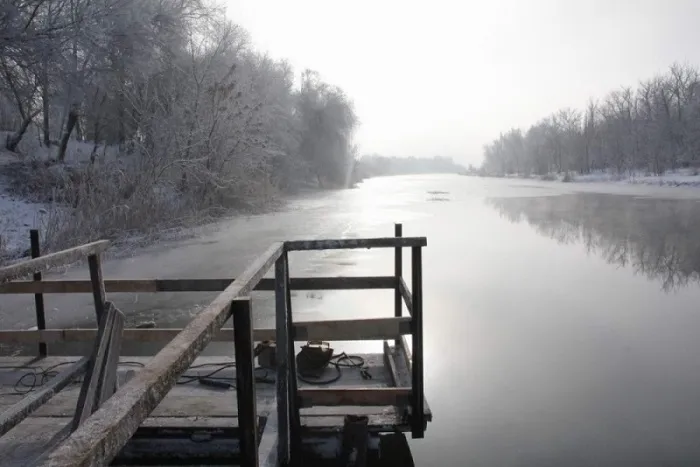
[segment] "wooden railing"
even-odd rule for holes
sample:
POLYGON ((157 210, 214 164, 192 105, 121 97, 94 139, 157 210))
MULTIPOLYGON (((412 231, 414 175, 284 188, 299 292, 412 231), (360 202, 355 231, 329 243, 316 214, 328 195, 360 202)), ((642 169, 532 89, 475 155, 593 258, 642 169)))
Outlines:
MULTIPOLYGON (((273 448, 280 464, 285 465, 298 455, 300 444, 300 406, 320 405, 409 405, 412 437, 423 437, 426 423, 423 382, 422 275, 421 249, 428 243, 424 237, 402 237, 401 225, 396 224, 395 237, 382 238, 296 241, 274 244, 236 279, 197 279, 103 280, 98 267, 94 274, 91 260, 91 281, 9 281, 57 264, 51 257, 75 258, 77 253, 93 255, 107 247, 105 243, 97 243, 32 260, 0 270, 0 294, 92 293, 105 292, 220 291, 222 292, 183 329, 123 329, 121 340, 169 341, 146 366, 73 431, 48 457, 45 465, 63 466, 104 464, 113 459, 209 342, 216 340, 233 340, 236 358, 239 424, 241 435, 241 465, 258 465, 259 458, 272 454, 261 451, 273 448), (331 389, 298 389, 297 384, 293 341, 316 339, 329 340, 392 340, 410 356, 411 387, 368 389, 335 388, 331 389), (395 289, 395 316, 391 318, 293 323, 291 300, 291 289, 304 290, 395 289), (394 276, 290 278, 288 254, 297 251, 359 248, 395 248, 395 269, 394 276), (260 340, 275 340, 277 352, 277 415, 269 425, 276 425, 278 430, 276 442, 256 439, 258 421, 255 406, 253 343, 260 340), (252 329, 250 293, 254 290, 275 291, 276 329, 252 329), (402 248, 411 248, 412 278, 410 292, 402 276, 402 248), (222 325, 233 316, 233 330, 222 330, 222 325), (263 277, 274 264, 274 279, 263 277), (402 302, 406 306, 410 316, 402 317, 402 302), (407 347, 406 334, 411 334, 412 350, 407 347)), ((0 331, 0 341, 10 343, 50 343, 66 341, 95 340, 99 329, 38 329, 34 331, 0 331)))

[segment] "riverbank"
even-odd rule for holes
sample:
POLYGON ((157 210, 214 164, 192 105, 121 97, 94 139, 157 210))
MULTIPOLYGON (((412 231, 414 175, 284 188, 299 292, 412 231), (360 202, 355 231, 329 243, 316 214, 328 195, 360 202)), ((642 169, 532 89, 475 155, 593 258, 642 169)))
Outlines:
POLYGON ((660 175, 655 175, 639 171, 635 172, 625 172, 621 174, 614 171, 595 171, 586 174, 582 174, 575 172, 549 173, 544 175, 531 175, 511 174, 503 176, 493 176, 496 178, 508 178, 528 180, 535 180, 543 182, 584 183, 599 183, 622 184, 676 187, 700 187, 700 170, 688 168, 690 169, 680 169, 666 172, 660 175))
POLYGON ((113 246, 107 255, 119 257, 128 256, 143 248, 160 241, 171 241, 201 236, 223 222, 235 217, 256 215, 280 210, 288 200, 320 189, 300 182, 294 189, 283 192, 270 184, 264 184, 258 190, 218 201, 209 199, 199 200, 194 195, 181 193, 172 185, 150 185, 144 182, 131 182, 131 178, 138 176, 138 168, 133 166, 113 148, 105 148, 99 152, 101 161, 94 165, 90 160, 92 144, 71 141, 66 162, 59 165, 52 161, 48 151, 35 148, 23 155, 0 150, 0 266, 29 255, 29 230, 39 229, 43 253, 60 250, 98 238, 111 240, 113 246))

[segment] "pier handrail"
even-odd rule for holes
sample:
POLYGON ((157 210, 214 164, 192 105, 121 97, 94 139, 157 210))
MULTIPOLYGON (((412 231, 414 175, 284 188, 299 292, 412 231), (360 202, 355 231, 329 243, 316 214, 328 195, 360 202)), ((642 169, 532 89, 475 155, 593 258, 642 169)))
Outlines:
MULTIPOLYGON (((274 244, 201 311, 160 350, 143 369, 124 385, 52 452, 42 465, 55 467, 102 465, 111 461, 170 390, 199 354, 220 331, 224 323, 233 315, 234 321, 234 341, 237 360, 241 358, 241 376, 239 394, 239 425, 244 432, 247 424, 257 414, 242 405, 256 398, 249 385, 254 383, 250 353, 254 336, 250 316, 249 294, 258 287, 265 290, 275 289, 276 301, 277 385, 278 460, 283 464, 289 461, 297 449, 300 424, 299 407, 302 403, 323 404, 335 397, 348 397, 341 392, 297 390, 294 351, 295 330, 302 324, 293 325, 291 305, 291 288, 318 287, 323 289, 394 288, 405 301, 411 317, 403 318, 398 312, 391 323, 406 322, 410 328, 392 332, 390 338, 403 344, 402 334, 412 334, 411 388, 389 388, 364 395, 364 400, 399 401, 407 397, 411 408, 410 422, 413 437, 422 437, 425 427, 423 395, 422 330, 422 281, 421 248, 427 245, 426 237, 396 237, 385 238, 292 241, 274 244), (320 278, 289 278, 288 252, 329 249, 393 248, 398 252, 407 246, 412 252, 412 295, 408 290, 399 270, 394 276, 363 278, 321 278, 320 287, 311 282, 320 278), (270 280, 263 277, 274 264, 275 278, 270 280)), ((0 284, 0 293, 36 293, 39 286, 45 294, 64 287, 66 292, 82 293, 90 291, 83 281, 48 281, 0 284), (68 282, 73 285, 57 286, 57 282, 68 282)), ((134 286, 152 287, 154 291, 167 289, 168 285, 186 290, 189 285, 183 282, 152 281, 129 281, 134 286)), ((104 281, 99 276, 102 292, 115 289, 127 281, 104 281)), ((220 286, 228 279, 217 279, 201 285, 220 286)), ((241 446, 243 455, 257 457, 257 453, 241 446)), ((21 271, 31 274, 44 261, 21 271)), ((255 443, 255 434, 252 439, 241 440, 248 448, 255 443)), ((47 335, 45 330, 39 330, 36 336, 47 335)), ((97 242, 89 248, 104 248, 97 242)))

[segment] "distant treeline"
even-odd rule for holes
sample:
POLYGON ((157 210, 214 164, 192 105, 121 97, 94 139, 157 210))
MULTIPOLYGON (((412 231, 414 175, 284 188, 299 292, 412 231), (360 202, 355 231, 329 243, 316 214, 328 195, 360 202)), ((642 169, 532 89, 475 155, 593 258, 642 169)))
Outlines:
POLYGON ((422 157, 410 157, 382 156, 377 154, 364 156, 355 163, 355 181, 378 176, 418 174, 439 173, 466 173, 466 168, 454 162, 452 158, 448 157, 439 156, 420 158, 422 157))
POLYGON ((601 101, 591 99, 584 110, 565 108, 543 119, 526 130, 512 129, 485 146, 481 172, 488 175, 520 174, 525 175, 573 171, 584 174, 596 170, 606 170, 621 173, 634 170, 657 174, 683 167, 697 167, 700 161, 700 74, 695 67, 675 64, 666 73, 639 83, 637 87, 623 87, 610 93, 601 101))

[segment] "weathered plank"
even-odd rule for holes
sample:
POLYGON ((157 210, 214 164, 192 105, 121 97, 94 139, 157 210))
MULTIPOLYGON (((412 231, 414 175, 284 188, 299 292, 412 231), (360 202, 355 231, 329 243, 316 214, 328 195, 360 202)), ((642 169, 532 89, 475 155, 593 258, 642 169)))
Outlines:
POLYGON ((278 467, 278 432, 277 411, 275 406, 267 415, 264 429, 258 447, 258 451, 259 465, 262 467, 278 467))
POLYGON ((69 265, 82 259, 92 254, 97 254, 106 250, 109 246, 109 242, 105 240, 83 245, 14 264, 12 265, 0 268, 0 284, 31 275, 36 272, 52 268, 69 265))
MULTIPOLYGON (((106 293, 144 293, 167 292, 221 292, 236 279, 228 279, 120 279, 104 280, 106 293)), ((354 277, 302 277, 290 279, 291 290, 337 290, 390 289, 395 288, 395 279, 390 276, 358 276, 354 277)), ((91 282, 87 280, 51 280, 42 282, 20 281, 12 282, 0 285, 0 294, 61 294, 88 293, 92 292, 91 282)), ((274 291, 274 279, 264 277, 254 289, 256 291, 274 291)))
POLYGON ((120 356, 122 337, 122 333, 124 326, 124 316, 122 312, 115 308, 115 316, 112 325, 105 360, 104 368, 100 377, 99 388, 99 398, 97 404, 98 408, 100 406, 115 393, 117 385, 117 369, 120 356))
POLYGON ((413 313, 413 297, 407 286, 406 282, 403 278, 399 278, 398 282, 399 292, 402 297, 407 309, 409 314, 412 315, 413 313))
POLYGON ((86 375, 81 387, 80 395, 78 401, 72 429, 75 430, 96 410, 99 399, 99 381, 104 369, 105 358, 108 348, 113 326, 116 316, 116 308, 110 303, 106 303, 106 311, 102 317, 97 339, 95 341, 88 365, 86 371, 86 375))
POLYGON ((387 341, 384 341, 383 347, 384 355, 384 359, 385 365, 389 372, 393 386, 398 386, 400 385, 398 373, 395 361, 390 347, 387 341))
MULTIPOLYGON (((299 322, 293 324, 293 335, 295 341, 321 340, 332 341, 344 341, 396 339, 403 335, 410 334, 411 318, 406 316, 399 318, 372 318, 353 320, 331 320, 299 322)), ((39 342, 53 343, 93 341, 97 335, 97 329, 50 329, 42 331, 34 330, 20 330, 0 331, 0 342, 8 344, 33 344, 39 342)), ((180 333, 183 329, 163 328, 142 329, 134 328, 123 329, 122 337, 123 341, 162 342, 171 340, 180 333)), ((254 329, 254 341, 275 340, 275 329, 268 328, 254 329)), ((212 341, 222 342, 233 341, 234 337, 232 329, 221 329, 212 337, 212 341)))
POLYGON ((276 243, 255 261, 247 270, 198 315, 139 372, 66 440, 49 456, 46 466, 58 467, 87 466, 109 463, 173 386, 181 373, 183 373, 229 317, 231 304, 234 299, 249 294, 270 267, 283 254, 283 243, 276 243))
POLYGON ((372 406, 395 405, 402 405, 408 402, 411 392, 411 388, 402 387, 396 388, 356 387, 344 387, 342 388, 335 387, 331 388, 302 388, 298 390, 298 397, 301 403, 302 407, 307 407, 319 405, 330 406, 350 406, 359 405, 372 406))
POLYGON ((56 376, 44 387, 27 395, 17 403, 13 405, 0 414, 0 436, 6 433, 44 404, 65 387, 75 378, 84 372, 87 366, 88 358, 86 357, 73 364, 56 376))
POLYGON ((316 240, 298 240, 285 242, 285 250, 290 251, 322 250, 345 249, 384 248, 409 247, 418 247, 427 245, 427 239, 424 237, 405 237, 401 238, 393 237, 385 238, 342 239, 316 240))

